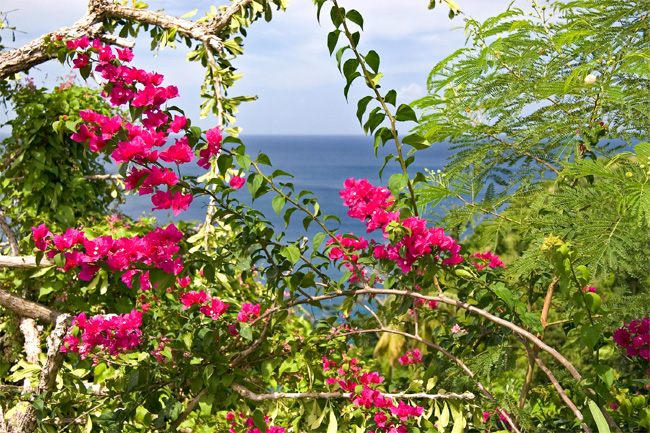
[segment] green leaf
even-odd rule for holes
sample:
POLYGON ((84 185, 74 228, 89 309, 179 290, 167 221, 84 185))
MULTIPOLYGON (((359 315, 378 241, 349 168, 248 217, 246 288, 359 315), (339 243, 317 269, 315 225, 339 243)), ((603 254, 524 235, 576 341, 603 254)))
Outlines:
POLYGON ((397 112, 395 117, 397 121, 417 121, 417 117, 415 112, 410 106, 405 104, 402 104, 398 107, 397 112))
POLYGON ((337 43, 341 32, 341 31, 337 29, 332 31, 328 34, 327 40, 327 44, 329 51, 329 52, 331 56, 334 51, 337 43))
POLYGON ((363 18, 359 12, 353 9, 352 9, 346 13, 346 18, 356 24, 363 30, 364 22, 363 18))
POLYGON ((256 427, 264 433, 267 431, 267 427, 265 418, 264 414, 261 410, 257 409, 254 413, 253 416, 253 420, 256 427))
POLYGON ((602 333, 602 325, 596 324, 592 325, 590 324, 586 324, 582 326, 580 331, 581 335, 581 341, 592 351, 600 338, 602 333))
POLYGON ((385 114, 383 112, 379 111, 379 107, 378 107, 372 111, 367 121, 364 125, 364 130, 366 133, 371 132, 371 133, 383 122, 385 118, 385 114))
MULTIPOLYGON (((223 154, 219 156, 217 160, 217 166, 221 175, 226 175, 227 170, 231 168, 233 164, 233 160, 232 156, 223 154)), ((247 157, 246 160, 241 162, 247 162, 247 164, 250 165, 250 161, 247 157)), ((244 167, 244 164, 240 163, 241 166, 244 167)))
POLYGON ((288 259, 291 263, 292 264, 296 264, 300 258, 301 253, 299 248, 295 245, 289 245, 281 248, 280 253, 283 256, 288 259))
POLYGON ((356 71, 359 65, 359 63, 356 58, 351 58, 347 60, 346 60, 343 66, 343 73, 346 78, 347 78, 349 82, 351 78, 356 71))
POLYGON ((285 200, 284 196, 277 196, 273 199, 272 204, 272 206, 277 215, 280 216, 280 213, 283 208, 285 204, 285 200))
POLYGON ((137 370, 132 371, 129 376, 127 388, 127 392, 129 392, 134 389, 137 385, 139 380, 139 370, 135 369, 137 370))
POLYGON ((585 301, 586 305, 590 312, 595 314, 596 313, 600 310, 601 304, 601 299, 599 295, 595 293, 591 292, 587 292, 583 295, 585 296, 585 301))
POLYGON ((324 239, 326 235, 322 232, 320 232, 316 234, 313 239, 313 250, 316 251, 318 250, 324 239))
POLYGON ((373 50, 370 50, 365 57, 365 60, 368 65, 375 73, 377 73, 379 69, 380 62, 380 58, 378 54, 373 50))
POLYGON ((610 429, 604 416, 597 404, 592 400, 588 401, 589 408, 596 423, 599 433, 611 433, 610 429))
POLYGON ((544 329, 543 325, 540 318, 536 313, 530 312, 524 312, 521 316, 523 322, 529 327, 533 330, 541 333, 544 329))
POLYGON ((614 381, 614 370, 609 366, 604 364, 600 364, 596 366, 596 371, 598 375, 608 387, 611 387, 614 381))
MULTIPOLYGON (((337 29, 341 26, 342 22, 340 17, 339 14, 339 9, 337 6, 333 6, 330 11, 330 17, 332 21, 332 22, 337 29)), ((343 8, 340 8, 340 14, 343 15, 345 13, 343 8)))
POLYGON ((75 225, 74 211, 70 206, 64 205, 58 206, 58 211, 56 215, 57 220, 58 220, 65 225, 71 227, 75 225))
POLYGON ((505 302, 511 311, 514 307, 516 297, 513 292, 504 285, 503 283, 499 282, 489 288, 501 299, 505 302))
POLYGON ((361 124, 363 123, 363 116, 370 101, 373 99, 372 96, 368 96, 361 98, 358 102, 357 106, 358 106, 356 114, 358 119, 361 124))
POLYGON ((258 157, 257 158, 257 163, 262 164, 269 166, 272 166, 270 159, 267 155, 263 153, 259 153, 258 157))
POLYGON ((255 197, 256 192, 257 192, 264 181, 263 177, 257 173, 253 173, 248 177, 247 182, 247 186, 252 196, 255 197))
POLYGON ((244 323, 240 323, 240 327, 239 332, 242 337, 243 338, 250 341, 252 340, 253 336, 251 327, 248 324, 244 323))
POLYGON ((389 189, 394 196, 398 196, 400 191, 407 185, 408 179, 406 175, 402 173, 397 173, 392 175, 389 179, 388 184, 389 189))
POLYGON ((384 101, 389 104, 396 106, 397 92, 393 89, 392 89, 388 91, 384 97, 384 101))
POLYGON ((402 139, 402 143, 410 146, 417 150, 422 150, 427 148, 432 145, 423 137, 419 134, 415 133, 407 136, 402 139))
POLYGON ((338 425, 337 421, 336 416, 333 409, 331 408, 330 407, 330 412, 329 423, 327 431, 327 433, 337 433, 338 431, 338 425))

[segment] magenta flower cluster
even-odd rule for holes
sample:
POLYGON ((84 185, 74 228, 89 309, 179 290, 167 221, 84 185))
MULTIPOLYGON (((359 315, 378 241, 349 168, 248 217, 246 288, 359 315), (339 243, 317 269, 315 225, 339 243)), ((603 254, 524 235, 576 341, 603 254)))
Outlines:
MULTIPOLYGON (((232 412, 228 412, 226 416, 227 421, 231 423, 231 426, 228 431, 230 433, 261 433, 261 430, 255 426, 253 418, 246 416, 243 412, 239 414, 239 416, 232 412)), ((268 433, 285 433, 287 430, 283 427, 269 425, 270 421, 269 417, 265 415, 266 431, 268 433)))
MULTIPOLYGON (((121 279, 128 287, 132 287, 133 278, 137 276, 142 290, 148 290, 152 287, 149 278, 149 272, 138 268, 138 265, 153 266, 177 277, 183 269, 183 262, 177 255, 180 249, 178 244, 184 235, 172 223, 164 229, 158 228, 144 236, 123 237, 115 239, 111 236, 104 236, 88 239, 84 232, 74 229, 69 229, 62 235, 53 235, 45 225, 40 226, 32 228, 34 241, 37 249, 44 251, 49 258, 53 258, 59 254, 63 254, 65 259, 63 270, 66 271, 75 268, 82 268, 78 278, 89 282, 100 269, 100 264, 104 264, 114 271, 123 272, 121 279)), ((178 281, 180 286, 186 286, 190 280, 178 281)))
POLYGON ((214 320, 218 320, 229 306, 217 298, 210 298, 203 289, 200 292, 192 291, 182 294, 180 298, 183 308, 181 309, 185 310, 197 304, 201 305, 200 312, 210 317, 214 320))
POLYGON ((377 429, 372 432, 399 433, 407 433, 409 429, 402 423, 413 417, 421 417, 425 408, 417 406, 411 406, 401 401, 394 403, 391 398, 385 395, 375 387, 385 380, 375 372, 366 372, 359 366, 356 358, 349 359, 347 371, 341 366, 335 370, 337 363, 328 359, 327 357, 323 357, 323 370, 331 375, 326 380, 327 385, 337 385, 343 391, 351 393, 352 403, 363 411, 367 411, 366 416, 374 414, 373 419, 377 429), (360 393, 357 387, 361 388, 360 393))
POLYGON ((82 360, 93 354, 96 363, 98 355, 105 355, 116 356, 123 352, 131 350, 141 343, 141 337, 142 313, 135 310, 128 314, 87 317, 84 312, 73 319, 72 326, 78 328, 79 338, 70 333, 64 337, 65 345, 60 349, 64 352, 71 352, 80 353, 82 360))
POLYGON ((642 319, 637 319, 623 325, 623 327, 614 331, 613 336, 614 341, 620 346, 626 349, 627 355, 631 357, 639 356, 645 360, 650 360, 650 318, 647 317, 642 319))
POLYGON ((426 220, 416 217, 410 217, 400 222, 400 211, 389 211, 390 206, 394 204, 394 199, 386 187, 376 187, 370 184, 366 179, 356 180, 351 178, 345 181, 344 185, 345 189, 339 192, 345 205, 349 207, 348 216, 365 221, 368 233, 380 228, 384 233, 384 237, 388 237, 387 229, 390 223, 399 223, 405 234, 398 239, 387 245, 374 245, 373 254, 376 258, 393 260, 398 264, 404 273, 410 272, 418 259, 428 254, 435 254, 436 259, 442 259, 442 265, 454 265, 462 262, 463 258, 459 256, 460 247, 452 237, 445 236, 442 228, 428 228, 426 220))
POLYGON ((416 364, 422 363, 422 355, 420 350, 419 349, 415 349, 412 351, 407 351, 406 354, 398 359, 399 363, 403 365, 416 364))
POLYGON ((473 265, 477 268, 479 272, 486 267, 493 268, 501 267, 504 268, 506 267, 504 263, 500 260, 498 256, 490 251, 482 253, 476 253, 470 256, 473 258, 477 258, 481 260, 481 262, 472 261, 473 265))
MULTIPOLYGON (((115 163, 131 163, 131 169, 125 180, 127 189, 136 189, 140 186, 139 195, 152 194, 153 210, 170 209, 176 215, 188 208, 193 199, 192 193, 184 193, 174 186, 180 181, 172 170, 150 165, 157 164, 159 159, 168 163, 183 164, 194 161, 195 155, 186 135, 174 140, 174 144, 162 149, 166 144, 170 134, 187 130, 187 119, 183 116, 172 116, 160 108, 169 100, 178 96, 178 89, 174 86, 162 87, 163 75, 152 73, 122 64, 132 60, 133 55, 129 49, 117 50, 117 57, 110 47, 95 39, 91 44, 86 36, 78 40, 66 42, 67 49, 74 51, 74 68, 90 67, 92 57, 97 57, 94 71, 107 81, 102 93, 114 106, 127 105, 142 112, 141 125, 135 125, 116 116, 110 118, 90 110, 80 111, 83 122, 71 139, 80 142, 87 142, 91 151, 100 151, 118 136, 126 138, 118 142, 111 155, 115 163), (145 168, 135 168, 136 163, 145 168), (166 186, 165 190, 158 188, 166 186)), ((199 167, 210 168, 210 158, 219 153, 222 134, 219 127, 206 131, 207 146, 200 151, 199 167)))
POLYGON ((361 265, 356 262, 359 256, 357 253, 369 247, 368 241, 360 237, 358 239, 353 237, 344 237, 341 235, 336 235, 336 239, 332 239, 327 242, 326 246, 334 244, 336 245, 330 249, 329 256, 331 260, 341 259, 345 260, 344 266, 348 268, 353 274, 349 282, 353 282, 357 281, 360 275, 365 277, 366 272, 363 270, 361 265))
POLYGON ((260 311, 260 305, 256 304, 244 303, 240 311, 237 316, 237 320, 241 322, 247 322, 255 318, 259 317, 260 311))

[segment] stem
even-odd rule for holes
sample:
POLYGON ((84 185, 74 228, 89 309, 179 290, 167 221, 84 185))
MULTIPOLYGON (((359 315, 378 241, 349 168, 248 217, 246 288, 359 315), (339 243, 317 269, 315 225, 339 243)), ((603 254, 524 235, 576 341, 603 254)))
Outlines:
POLYGON ((402 153, 402 149, 396 128, 396 120, 388 108, 385 100, 378 90, 377 86, 373 82, 367 69, 364 60, 359 53, 351 33, 348 28, 345 16, 343 16, 336 0, 332 0, 343 26, 344 32, 350 44, 350 46, 361 68, 367 84, 375 94, 376 98, 379 102, 390 121, 390 130, 396 146, 397 154, 402 170, 407 179, 407 185, 409 190, 410 198, 413 209, 414 215, 418 217, 417 203, 415 197, 414 189, 408 173, 407 167, 402 153))
MULTIPOLYGON (((254 393, 238 383, 232 383, 231 388, 243 397, 250 400, 257 401, 289 399, 317 399, 322 398, 327 399, 346 398, 350 398, 355 394, 348 392, 304 392, 298 393, 276 392, 265 394, 258 394, 254 393)), ((415 398, 432 400, 443 399, 474 400, 476 396, 470 392, 466 392, 462 394, 453 393, 437 394, 415 393, 410 394, 402 392, 400 393, 382 393, 382 397, 411 399, 415 398)))

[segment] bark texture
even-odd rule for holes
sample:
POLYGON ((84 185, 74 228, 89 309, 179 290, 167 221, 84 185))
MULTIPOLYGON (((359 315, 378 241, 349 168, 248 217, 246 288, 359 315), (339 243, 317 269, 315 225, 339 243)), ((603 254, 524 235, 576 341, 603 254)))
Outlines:
POLYGON ((165 29, 175 29, 179 35, 204 43, 216 50, 221 50, 223 46, 219 34, 229 23, 231 19, 253 0, 240 0, 234 3, 221 15, 206 23, 199 23, 189 20, 179 18, 160 12, 124 6, 107 0, 89 0, 86 14, 70 27, 63 27, 34 40, 20 48, 0 53, 0 79, 6 78, 16 73, 24 71, 54 58, 55 53, 48 51, 48 41, 57 36, 66 39, 77 39, 87 35, 90 39, 99 38, 108 43, 121 46, 133 46, 132 42, 114 36, 106 32, 102 22, 107 19, 122 19, 128 21, 158 26, 165 29))

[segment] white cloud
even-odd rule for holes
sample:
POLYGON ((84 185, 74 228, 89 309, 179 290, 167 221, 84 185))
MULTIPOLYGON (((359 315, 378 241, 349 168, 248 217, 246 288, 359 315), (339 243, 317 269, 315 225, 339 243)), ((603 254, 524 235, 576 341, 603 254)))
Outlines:
MULTIPOLYGON (((354 117, 355 99, 368 93, 360 79, 354 84, 349 105, 343 97, 344 80, 336 68, 336 60, 328 55, 326 44, 327 34, 332 28, 328 5, 324 8, 320 27, 316 20, 316 9, 310 0, 293 0, 286 12, 275 12, 271 23, 257 22, 251 27, 245 40, 245 55, 232 62, 244 77, 230 94, 259 94, 261 100, 242 106, 239 121, 256 133, 277 133, 286 131, 288 121, 295 125, 294 133, 356 133, 360 131, 354 117)), ((434 64, 461 46, 465 40, 462 30, 450 30, 463 25, 462 16, 450 21, 444 3, 431 12, 425 8, 429 0, 339 0, 345 9, 356 8, 365 18, 365 30, 361 36, 361 50, 375 49, 381 55, 382 84, 385 89, 396 88, 401 101, 406 102, 424 95, 427 75, 434 64)), ((85 13, 86 0, 2 0, 1 10, 19 9, 10 15, 10 22, 28 34, 17 34, 16 47, 37 37, 60 27, 71 25, 85 13)), ((199 65, 184 62, 186 49, 180 46, 177 51, 165 49, 155 59, 148 51, 147 35, 138 42, 136 62, 139 67, 150 70, 157 69, 166 76, 166 82, 178 85, 182 98, 176 102, 194 118, 198 113, 200 87, 204 72, 199 65)), ((170 14, 181 15, 196 7, 199 11, 193 20, 204 14, 214 2, 205 0, 186 2, 175 0, 148 0, 150 9, 164 9, 170 14)), ((466 15, 481 19, 507 7, 509 0, 458 0, 466 15)), ((52 62, 41 67, 37 77, 65 75, 68 69, 52 62)), ((231 3, 221 0, 216 5, 231 3)), ((3 41, 8 41, 4 32, 3 41)), ((209 124, 210 120, 199 124, 209 124)))

